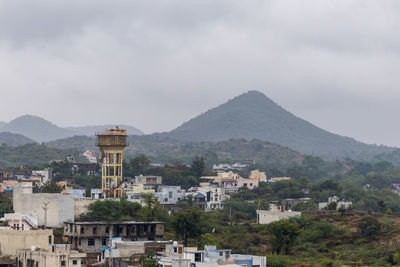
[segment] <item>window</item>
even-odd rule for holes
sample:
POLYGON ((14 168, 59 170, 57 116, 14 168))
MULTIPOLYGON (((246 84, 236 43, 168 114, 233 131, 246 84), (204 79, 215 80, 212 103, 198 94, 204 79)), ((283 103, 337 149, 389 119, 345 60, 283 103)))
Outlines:
POLYGON ((77 260, 72 260, 72 264, 75 265, 77 265, 77 260))
POLYGON ((250 183, 250 187, 251 186, 254 184, 250 183))
POLYGON ((75 224, 74 231, 76 234, 77 232, 77 226, 75 224))
POLYGON ((93 234, 96 234, 97 232, 97 227, 93 227, 93 234))
POLYGON ((191 263, 190 266, 191 267, 196 267, 196 264, 195 263, 191 263))
POLYGON ((168 198, 165 198, 164 201, 167 202, 168 202, 168 198))
POLYGON ((201 254, 202 253, 195 253, 195 257, 193 258, 195 258, 195 262, 201 262, 201 257, 202 259, 201 254))
POLYGON ((111 227, 107 226, 105 231, 107 232, 105 233, 109 233, 110 228, 111 227))
POLYGON ((107 244, 107 240, 108 239, 104 238, 102 240, 102 246, 106 246, 107 244))
POLYGON ((88 241, 88 246, 94 246, 95 244, 95 240, 93 238, 89 238, 88 241))
POLYGON ((81 226, 80 231, 81 234, 84 234, 85 231, 83 226, 81 226))
POLYGON ((52 236, 48 236, 49 245, 50 244, 52 244, 52 236))
POLYGON ((174 247, 174 253, 177 253, 177 247, 174 247))
POLYGON ((61 260, 61 266, 65 266, 66 265, 66 261, 65 260, 61 260))
POLYGON ((223 252, 219 252, 219 256, 223 256, 223 252))
POLYGON ((173 192, 171 190, 169 193, 169 198, 172 198, 173 192))

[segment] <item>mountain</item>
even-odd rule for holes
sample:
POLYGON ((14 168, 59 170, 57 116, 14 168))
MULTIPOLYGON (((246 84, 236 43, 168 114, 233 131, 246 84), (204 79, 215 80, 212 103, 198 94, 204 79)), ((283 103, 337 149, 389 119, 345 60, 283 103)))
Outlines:
POLYGON ((75 135, 77 134, 74 131, 67 129, 62 128, 44 119, 37 116, 29 115, 25 115, 17 118, 13 120, 4 126, 0 130, 3 132, 8 132, 20 134, 32 139, 38 142, 44 142, 57 139, 64 138, 75 135))
POLYGON ((227 140, 231 138, 239 139, 243 138, 248 140, 257 139, 263 140, 285 146, 305 154, 312 154, 331 159, 347 157, 352 157, 358 159, 368 159, 380 153, 389 152, 395 150, 395 148, 365 144, 350 138, 331 133, 316 126, 302 119, 297 117, 284 109, 260 92, 256 91, 250 91, 243 94, 184 123, 180 126, 170 132, 159 134, 159 135, 168 137, 179 140, 194 141, 216 141, 227 140))
MULTIPOLYGON (((80 135, 93 136, 96 134, 95 133, 107 131, 105 130, 113 128, 117 125, 95 125, 93 126, 72 127, 68 127, 67 129, 69 129, 73 131, 78 133, 80 135)), ((132 126, 124 125, 118 125, 118 127, 127 130, 127 134, 130 135, 144 135, 144 132, 132 126)))
POLYGON ((75 149, 68 149, 66 150, 54 148, 50 148, 46 146, 37 144, 27 144, 15 147, 5 146, 0 146, 0 168, 5 168, 25 166, 41 166, 46 165, 52 160, 64 160, 69 155, 73 155, 75 159, 79 162, 84 162, 85 159, 80 156, 80 152, 75 149))
POLYGON ((2 121, 0 121, 0 131, 1 129, 1 128, 5 126, 7 123, 2 121))
MULTIPOLYGON (((303 160, 303 155, 288 148, 267 142, 258 140, 233 139, 217 142, 197 142, 181 141, 155 135, 145 135, 141 136, 128 136, 127 141, 129 145, 125 150, 126 160, 142 154, 149 156, 153 162, 162 163, 169 163, 182 162, 188 164, 197 156, 205 156, 208 164, 213 164, 223 162, 234 162, 248 160, 254 160, 258 163, 277 167, 288 166, 299 163, 303 160)), ((98 148, 95 147, 96 137, 80 136, 74 136, 74 137, 52 141, 45 144, 46 146, 61 149, 71 149, 90 150, 98 153, 98 148)))
POLYGON ((14 147, 23 145, 31 143, 35 143, 35 141, 22 135, 8 132, 0 132, 0 144, 5 144, 8 146, 14 147))

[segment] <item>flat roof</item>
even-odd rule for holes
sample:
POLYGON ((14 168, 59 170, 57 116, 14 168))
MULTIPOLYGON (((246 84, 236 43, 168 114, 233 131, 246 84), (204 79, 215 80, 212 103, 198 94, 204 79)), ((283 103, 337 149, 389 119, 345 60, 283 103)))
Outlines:
POLYGON ((164 224, 164 222, 147 222, 129 221, 87 221, 83 222, 64 222, 64 224, 68 224, 87 225, 91 225, 95 224, 102 225, 108 225, 113 224, 111 225, 120 224, 164 224))

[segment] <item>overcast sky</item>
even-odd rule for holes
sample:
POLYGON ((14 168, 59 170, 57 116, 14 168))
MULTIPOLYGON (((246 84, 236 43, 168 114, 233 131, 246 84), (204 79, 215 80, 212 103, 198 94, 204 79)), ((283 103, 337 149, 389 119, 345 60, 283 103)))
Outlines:
POLYGON ((259 90, 294 114, 332 132, 353 137, 364 142, 400 146, 400 33, 400 1, 336 0, 293 1, 279 0, 272 1, 214 0, 155 1, 111 0, 22 0, 16 1, 0 0, 0 121, 9 121, 22 114, 34 114, 45 118, 61 126, 70 126, 123 123, 133 125, 146 132, 171 130, 187 120, 248 90, 259 90))

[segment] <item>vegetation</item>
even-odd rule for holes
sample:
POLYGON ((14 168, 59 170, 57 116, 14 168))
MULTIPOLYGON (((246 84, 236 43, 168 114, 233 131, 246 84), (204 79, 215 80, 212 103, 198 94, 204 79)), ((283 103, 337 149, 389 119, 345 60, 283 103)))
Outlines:
POLYGON ((5 213, 12 213, 13 211, 12 204, 12 200, 9 196, 8 198, 5 193, 0 193, 0 218, 4 216, 5 213))
POLYGON ((55 182, 53 181, 49 181, 45 183, 40 187, 40 192, 43 193, 61 193, 63 190, 64 189, 55 182))

